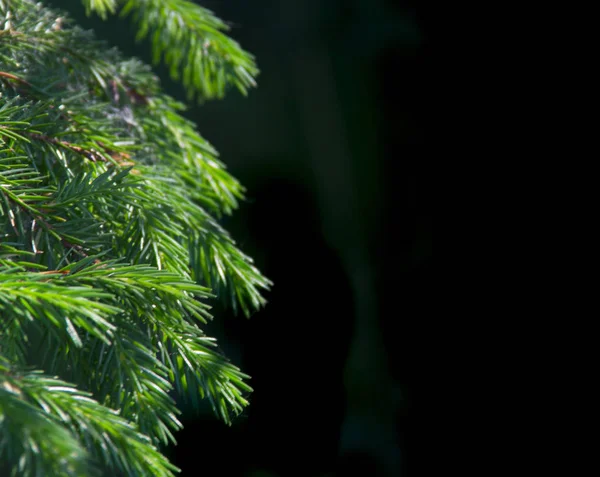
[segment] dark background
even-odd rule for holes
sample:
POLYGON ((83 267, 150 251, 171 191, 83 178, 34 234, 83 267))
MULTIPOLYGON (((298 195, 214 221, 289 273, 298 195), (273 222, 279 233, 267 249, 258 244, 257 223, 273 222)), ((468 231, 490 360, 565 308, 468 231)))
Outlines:
MULTIPOLYGON (((425 424, 421 410, 427 335, 432 334, 432 293, 431 159, 424 146, 430 83, 428 76, 429 25, 424 6, 415 0, 399 2, 379 0, 207 0, 201 3, 232 25, 231 35, 256 57, 261 73, 258 87, 246 99, 233 90, 226 99, 191 108, 186 115, 197 123, 200 132, 219 150, 230 171, 246 186, 248 199, 225 224, 241 246, 274 283, 267 307, 248 320, 216 306, 216 320, 206 332, 217 336, 227 355, 252 377, 251 406, 228 428, 207 409, 199 413, 183 407, 184 430, 177 434, 178 445, 165 451, 185 476, 224 475, 251 477, 391 476, 419 474, 425 424)), ((127 20, 86 18, 79 0, 54 0, 53 5, 67 9, 79 23, 128 54, 150 62, 148 43, 134 44, 134 30, 127 20)), ((184 101, 183 88, 169 80, 164 68, 156 67, 168 93, 184 101)))

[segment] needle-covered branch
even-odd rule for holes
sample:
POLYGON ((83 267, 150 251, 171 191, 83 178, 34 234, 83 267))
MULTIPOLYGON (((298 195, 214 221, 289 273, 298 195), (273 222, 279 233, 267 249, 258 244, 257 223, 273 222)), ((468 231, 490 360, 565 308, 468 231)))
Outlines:
MULTIPOLYGON (((52 475, 172 475, 176 470, 154 446, 175 442, 176 431, 181 428, 174 395, 197 405, 208 398, 216 414, 228 423, 248 405, 249 377, 230 362, 204 330, 210 319, 210 301, 219 297, 248 316, 266 303, 263 294, 271 285, 220 224, 222 216, 233 212, 244 197, 244 188, 226 169, 218 154, 183 115, 184 105, 165 95, 150 68, 136 60, 124 60, 118 52, 72 24, 67 15, 29 0, 0 0, 0 476, 52 475)), ((257 73, 252 57, 225 35, 226 25, 207 10, 185 0, 84 0, 86 9, 103 17, 113 13, 132 14, 140 27, 140 36, 150 35, 157 60, 162 56, 194 97, 221 97, 229 84, 246 93, 257 73)))

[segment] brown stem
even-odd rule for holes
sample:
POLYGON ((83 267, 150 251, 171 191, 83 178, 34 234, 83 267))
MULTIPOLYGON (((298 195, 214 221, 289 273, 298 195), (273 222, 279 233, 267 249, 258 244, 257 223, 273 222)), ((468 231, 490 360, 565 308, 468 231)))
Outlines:
POLYGON ((30 87, 32 86, 29 82, 13 74, 6 72, 0 71, 0 77, 1 77, 13 80, 30 87))
POLYGON ((62 245, 75 251, 79 254, 84 257, 88 257, 88 254, 84 251, 82 246, 73 244, 67 240, 63 238, 61 241, 62 245))
POLYGON ((60 140, 46 135, 28 132, 21 132, 31 138, 45 142, 61 146, 81 155, 82 155, 93 162, 95 162, 99 160, 103 162, 108 160, 98 153, 98 152, 85 149, 79 146, 74 145, 66 141, 60 140))

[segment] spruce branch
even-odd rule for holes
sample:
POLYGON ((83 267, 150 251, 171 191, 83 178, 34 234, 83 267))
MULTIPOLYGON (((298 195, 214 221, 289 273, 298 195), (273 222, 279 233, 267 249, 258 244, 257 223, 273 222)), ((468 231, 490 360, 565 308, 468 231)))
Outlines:
POLYGON ((106 18, 108 13, 114 14, 117 6, 117 0, 82 0, 86 10, 86 13, 89 15, 92 11, 95 12, 104 19, 106 18))
MULTIPOLYGON (((71 24, 69 17, 30 0, 0 0, 0 463, 0 475, 60 475, 111 475, 170 475, 177 470, 153 446, 175 442, 176 431, 181 428, 174 393, 196 405, 204 398, 227 424, 248 405, 249 377, 223 355, 213 339, 203 332, 210 319, 210 299, 222 298, 248 315, 265 304, 263 294, 271 285, 218 222, 224 214, 231 214, 244 198, 244 189, 226 169, 217 152, 183 116, 184 105, 165 95, 150 68, 136 60, 128 60, 89 33, 71 24)), ((229 83, 249 87, 255 69, 252 59, 222 33, 226 26, 209 12, 184 0, 148 1, 126 1, 124 11, 136 15, 144 35, 153 29, 154 47, 175 70, 183 68, 184 82, 195 96, 220 97, 229 83), (195 57, 195 64, 184 69, 182 54, 195 57)), ((117 12, 121 1, 86 0, 86 8, 103 16, 117 12)))
MULTIPOLYGON (((161 62, 161 57, 170 68, 170 74, 173 79, 182 81, 188 93, 188 100, 195 97, 199 100, 215 98, 222 98, 230 85, 234 86, 245 96, 249 89, 256 86, 255 79, 259 72, 253 56, 241 48, 239 44, 224 33, 230 30, 229 26, 214 15, 211 11, 188 0, 125 0, 120 11, 121 16, 131 15, 138 26, 137 39, 151 38, 154 64, 161 62)), ((109 11, 115 11, 117 2, 113 0, 83 0, 88 12, 94 11, 104 18, 109 11)))
POLYGON ((178 469, 169 462, 134 425, 121 417, 117 412, 99 404, 86 393, 61 380, 47 376, 37 371, 25 370, 0 357, 0 432, 0 454, 3 458, 0 465, 8 467, 14 476, 56 475, 76 476, 93 475, 116 475, 123 473, 130 475, 150 475, 160 477, 172 477, 178 469))

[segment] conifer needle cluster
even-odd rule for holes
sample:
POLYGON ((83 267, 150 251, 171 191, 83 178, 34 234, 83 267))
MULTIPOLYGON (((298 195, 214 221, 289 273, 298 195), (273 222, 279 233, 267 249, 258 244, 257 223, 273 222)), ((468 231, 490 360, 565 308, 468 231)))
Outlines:
MULTIPOLYGON (((0 0, 0 476, 171 476, 178 471, 161 453, 158 446, 175 443, 174 432, 181 428, 174 396, 180 396, 195 404, 206 398, 219 416, 227 423, 247 405, 248 378, 219 351, 214 340, 202 331, 210 318, 210 301, 219 297, 248 316, 266 303, 262 293, 271 285, 220 224, 220 218, 235 211, 245 190, 227 171, 216 152, 183 115, 185 105, 164 94, 152 70, 138 60, 126 58, 72 23, 64 13, 30 0, 0 0)), ((131 17, 141 38, 148 38, 156 61, 168 64, 172 76, 184 84, 191 100, 221 98, 230 87, 246 94, 258 73, 253 57, 226 35, 227 25, 207 10, 187 0, 83 0, 88 12, 103 17, 118 13, 131 17)))

